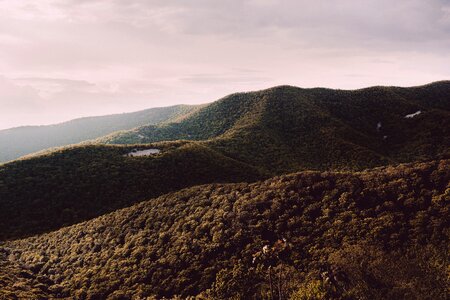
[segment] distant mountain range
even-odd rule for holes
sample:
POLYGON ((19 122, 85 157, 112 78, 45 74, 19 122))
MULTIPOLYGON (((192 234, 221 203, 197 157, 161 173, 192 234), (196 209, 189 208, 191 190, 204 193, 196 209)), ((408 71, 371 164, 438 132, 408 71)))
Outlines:
POLYGON ((27 126, 8 129, 4 130, 0 130, 0 163, 16 159, 22 156, 35 152, 49 148, 79 143, 87 140, 94 139, 113 132, 123 130, 128 130, 139 126, 174 121, 181 116, 195 110, 198 106, 184 105, 171 106, 173 107, 154 108, 131 113, 127 113, 95 117, 82 118, 58 124, 45 126, 27 126))
MULTIPOLYGON (((161 108, 125 115, 83 119, 48 127, 30 129, 41 141, 39 151, 0 166, 0 296, 30 298, 127 299, 198 296, 205 299, 445 299, 448 262, 448 200, 450 196, 450 80, 416 87, 374 87, 351 91, 320 88, 309 89, 281 86, 254 92, 232 94, 208 105, 161 108), (45 137, 51 139, 53 149, 43 149, 45 137)), ((0 131, 0 147, 6 150, 2 137, 25 154, 34 151, 13 140, 26 141, 20 129, 0 131)), ((19 157, 19 152, 8 149, 10 157, 19 157)))

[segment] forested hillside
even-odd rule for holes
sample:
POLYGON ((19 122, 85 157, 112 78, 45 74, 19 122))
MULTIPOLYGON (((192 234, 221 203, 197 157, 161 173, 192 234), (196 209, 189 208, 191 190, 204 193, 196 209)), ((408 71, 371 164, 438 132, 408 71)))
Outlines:
POLYGON ((442 81, 419 87, 408 88, 386 87, 375 87, 351 91, 318 88, 314 89, 304 89, 287 86, 277 87, 257 92, 233 94, 207 106, 180 121, 161 125, 146 126, 100 138, 97 142, 117 144, 135 143, 182 139, 199 140, 208 140, 209 146, 224 153, 229 156, 253 165, 258 165, 274 175, 304 169, 345 169, 354 170, 394 163, 434 158, 448 151, 450 144, 450 81, 442 81), (415 113, 412 117, 406 117, 415 113))
POLYGON ((82 118, 54 125, 44 126, 28 126, 15 128, 4 130, 0 130, 0 163, 18 158, 18 157, 48 148, 78 143, 83 141, 97 138, 116 131, 127 130, 143 125, 154 124, 170 121, 174 121, 198 108, 196 106, 180 105, 170 107, 154 108, 136 112, 95 117, 82 118))
POLYGON ((130 205, 142 200, 182 188, 204 183, 254 181, 261 177, 260 173, 252 167, 232 159, 196 142, 184 142, 180 141, 133 147, 111 146, 87 146, 62 149, 24 160, 20 160, 0 166, 0 240, 49 231, 95 217, 130 205), (150 148, 158 148, 162 153, 144 157, 131 157, 127 156, 133 149, 150 148))
MULTIPOLYGON (((149 297, 201 295, 205 299, 362 299, 446 299, 448 292, 446 285, 449 234, 448 230, 450 189, 450 160, 439 160, 427 162, 379 168, 358 173, 338 172, 304 172, 282 176, 251 184, 217 184, 194 187, 170 194, 79 224, 47 234, 1 244, 0 252, 10 259, 1 263, 25 266, 29 279, 21 285, 28 291, 39 278, 40 287, 54 297, 74 297, 78 299, 133 299, 149 297)), ((0 281, 0 289, 5 290, 5 281, 0 281)))

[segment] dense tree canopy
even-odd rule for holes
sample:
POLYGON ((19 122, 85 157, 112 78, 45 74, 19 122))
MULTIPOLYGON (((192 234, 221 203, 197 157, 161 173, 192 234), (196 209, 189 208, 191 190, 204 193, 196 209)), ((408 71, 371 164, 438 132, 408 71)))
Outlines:
POLYGON ((279 292, 296 299, 313 299, 307 295, 365 299, 444 299, 446 294, 445 275, 448 259, 448 202, 450 198, 450 165, 448 159, 431 162, 380 168, 359 173, 305 172, 277 177, 257 183, 219 184, 198 186, 167 195, 82 223, 51 233, 3 244, 1 252, 6 253, 12 262, 26 266, 34 275, 47 279, 49 293, 57 297, 75 296, 84 299, 128 299, 132 297, 201 295, 206 298, 221 299, 237 298, 242 299, 269 297, 271 292, 276 299, 279 292), (272 280, 272 293, 268 279, 270 273, 272 280))

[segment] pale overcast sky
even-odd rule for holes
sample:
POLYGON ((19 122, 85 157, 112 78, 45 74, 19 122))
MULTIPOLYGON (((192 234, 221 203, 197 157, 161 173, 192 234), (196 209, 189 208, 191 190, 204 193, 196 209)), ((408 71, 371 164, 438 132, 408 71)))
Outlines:
POLYGON ((261 89, 283 84, 305 87, 319 86, 350 89, 375 85, 392 85, 409 86, 450 79, 450 0, 174 0, 113 0, 109 1, 81 0, 0 0, 0 129, 21 125, 54 123, 77 117, 125 112, 180 103, 203 103, 213 101, 229 93, 261 89))

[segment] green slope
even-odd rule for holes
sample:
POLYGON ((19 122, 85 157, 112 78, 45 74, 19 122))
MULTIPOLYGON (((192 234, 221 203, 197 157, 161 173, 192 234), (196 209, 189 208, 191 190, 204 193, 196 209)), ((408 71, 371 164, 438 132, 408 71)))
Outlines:
POLYGON ((83 118, 70 121, 54 125, 44 126, 31 126, 21 127, 4 130, 0 130, 0 163, 18 158, 25 155, 48 148, 78 143, 83 141, 97 138, 116 131, 127 130, 143 125, 154 124, 176 120, 182 116, 190 113, 198 108, 197 106, 179 105, 171 107, 154 108, 136 112, 104 116, 83 118))
POLYGON ((207 145, 225 153, 229 156, 261 168, 273 174, 278 174, 304 169, 358 169, 393 163, 413 161, 419 159, 429 159, 447 152, 450 145, 450 81, 443 81, 419 87, 408 88, 386 87, 375 87, 352 91, 324 89, 304 89, 287 86, 277 87, 257 92, 233 94, 209 105, 178 122, 160 125, 145 126, 129 131, 117 133, 98 139, 99 143, 121 144, 183 139, 198 140, 208 140, 207 145), (422 114, 410 119, 404 117, 420 110, 422 114), (382 127, 377 130, 378 122, 382 127))
POLYGON ((69 297, 84 299, 131 299, 180 295, 184 297, 201 294, 209 299, 268 299, 270 292, 269 267, 276 300, 281 290, 285 300, 291 295, 297 297, 291 299, 310 299, 314 296, 323 299, 446 299, 446 270, 448 263, 448 200, 450 196, 450 160, 443 160, 380 168, 358 173, 306 172, 282 176, 251 184, 217 184, 194 187, 159 197, 87 222, 68 227, 51 233, 3 244, 0 251, 9 255, 13 264, 25 265, 38 276, 49 280, 47 286, 51 295, 58 298, 69 297))

